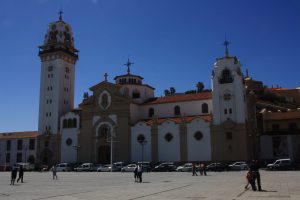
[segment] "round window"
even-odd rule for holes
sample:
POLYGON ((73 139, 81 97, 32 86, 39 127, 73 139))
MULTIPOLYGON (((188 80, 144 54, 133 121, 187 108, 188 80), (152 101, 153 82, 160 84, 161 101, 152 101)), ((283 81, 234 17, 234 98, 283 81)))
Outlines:
POLYGON ((143 143, 145 140, 145 138, 143 134, 141 134, 137 137, 137 141, 140 143, 143 143))
POLYGON ((199 131, 197 131, 194 135, 194 137, 195 139, 200 141, 203 137, 203 134, 199 131))
POLYGON ((173 135, 171 133, 167 133, 165 136, 165 140, 168 142, 169 142, 173 139, 173 135))
POLYGON ((66 143, 69 147, 72 143, 72 140, 73 139, 69 138, 66 140, 66 143))

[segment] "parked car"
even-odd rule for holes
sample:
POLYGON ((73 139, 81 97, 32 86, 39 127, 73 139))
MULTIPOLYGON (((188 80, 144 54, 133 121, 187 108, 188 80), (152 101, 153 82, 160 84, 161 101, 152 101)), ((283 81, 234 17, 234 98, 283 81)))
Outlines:
POLYGON ((25 171, 31 171, 35 169, 35 168, 34 164, 26 163, 17 163, 17 167, 18 167, 22 166, 25 171))
POLYGON ((135 169, 137 165, 135 164, 130 164, 124 167, 122 167, 121 171, 124 172, 133 172, 135 169))
POLYGON ((222 171, 227 170, 227 166, 225 164, 219 163, 210 163, 210 164, 206 166, 207 171, 222 171))
POLYGON ((87 171, 93 171, 94 169, 94 164, 92 163, 83 163, 82 165, 76 168, 73 169, 78 172, 87 171))
POLYGON ((144 172, 150 172, 151 170, 151 166, 150 162, 138 162, 138 165, 139 163, 142 167, 144 172))
POLYGON ((114 165, 107 164, 107 165, 102 166, 97 169, 97 172, 112 172, 110 171, 114 172, 120 170, 114 165))
POLYGON ((124 166, 124 162, 115 162, 114 164, 113 162, 113 167, 115 170, 116 171, 121 171, 122 167, 124 166))
POLYGON ((230 165, 228 165, 228 169, 231 170, 244 170, 248 169, 248 164, 246 162, 240 161, 242 162, 236 162, 230 165))
POLYGON ((286 159, 279 159, 277 160, 273 163, 267 165, 267 169, 272 170, 291 170, 295 168, 295 167, 292 161, 290 161, 292 160, 288 158, 286 159))
POLYGON ((175 167, 174 163, 170 162, 166 163, 162 163, 156 166, 155 167, 153 170, 153 171, 158 172, 167 172, 176 171, 176 165, 175 167))
POLYGON ((191 172, 192 170, 192 163, 184 163, 186 164, 177 167, 176 170, 176 171, 181 172, 191 172))
POLYGON ((61 163, 56 165, 57 172, 67 172, 71 171, 71 167, 69 163, 61 163))

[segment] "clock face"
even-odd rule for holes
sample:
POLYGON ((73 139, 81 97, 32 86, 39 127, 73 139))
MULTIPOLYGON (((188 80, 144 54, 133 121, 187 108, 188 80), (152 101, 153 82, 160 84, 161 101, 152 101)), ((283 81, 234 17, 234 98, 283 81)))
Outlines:
POLYGON ((109 92, 105 90, 106 91, 104 91, 99 95, 98 99, 98 103, 101 109, 102 108, 103 110, 107 110, 110 107, 111 103, 111 96, 109 92))

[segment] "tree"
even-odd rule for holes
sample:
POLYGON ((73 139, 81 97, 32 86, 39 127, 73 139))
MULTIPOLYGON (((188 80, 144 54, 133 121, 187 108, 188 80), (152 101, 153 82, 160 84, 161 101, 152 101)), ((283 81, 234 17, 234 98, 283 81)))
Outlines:
POLYGON ((165 97, 166 96, 170 95, 170 91, 168 89, 164 90, 165 97))
POLYGON ((203 82, 198 82, 196 86, 197 88, 197 93, 203 92, 204 86, 203 82))
POLYGON ((171 95, 175 94, 176 91, 174 87, 170 87, 170 93, 171 95))

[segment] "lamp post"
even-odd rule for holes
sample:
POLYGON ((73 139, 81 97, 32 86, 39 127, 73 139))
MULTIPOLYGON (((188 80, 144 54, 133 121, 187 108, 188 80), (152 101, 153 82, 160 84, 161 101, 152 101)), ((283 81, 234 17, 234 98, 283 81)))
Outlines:
POLYGON ((22 147, 25 153, 24 154, 24 163, 27 163, 27 154, 26 156, 27 152, 28 146, 27 144, 23 144, 22 147))
POLYGON ((143 139, 145 140, 140 140, 139 142, 142 148, 142 157, 141 161, 143 162, 144 158, 144 147, 147 143, 147 140, 143 139))
POLYGON ((73 147, 76 151, 76 165, 78 165, 78 151, 81 146, 77 145, 73 145, 73 147))

